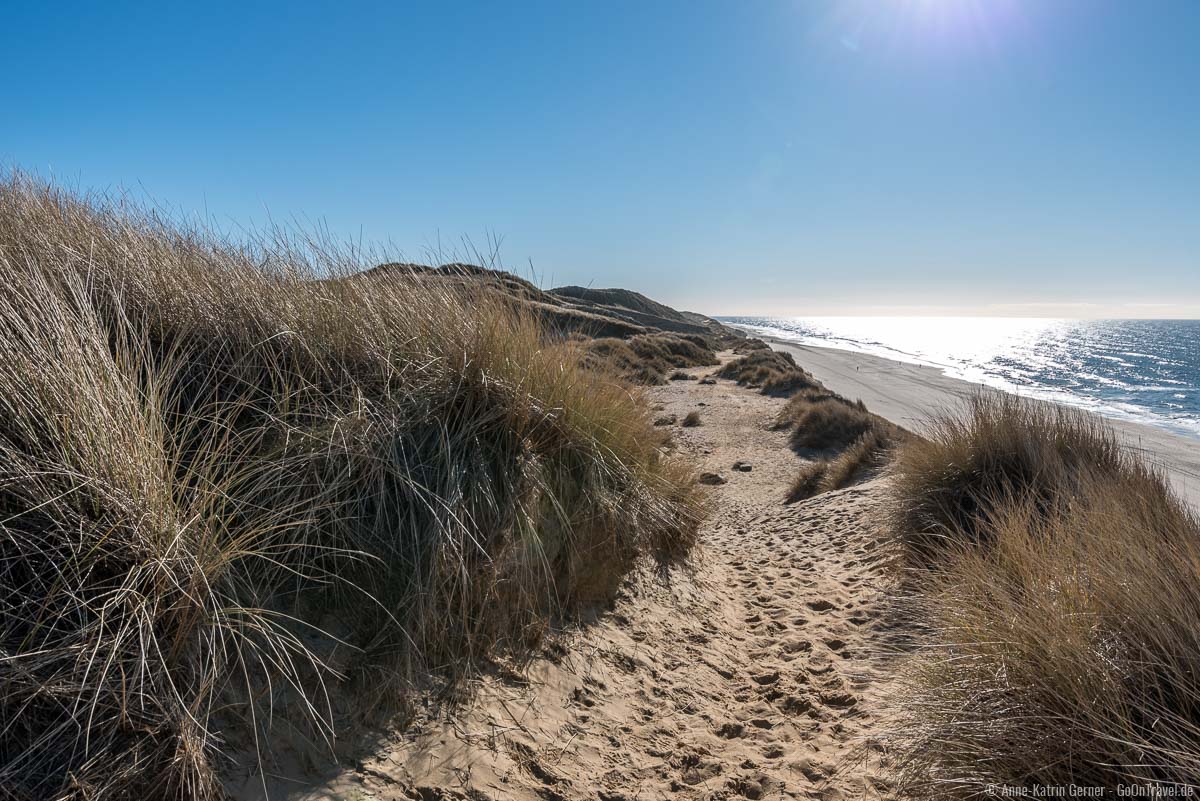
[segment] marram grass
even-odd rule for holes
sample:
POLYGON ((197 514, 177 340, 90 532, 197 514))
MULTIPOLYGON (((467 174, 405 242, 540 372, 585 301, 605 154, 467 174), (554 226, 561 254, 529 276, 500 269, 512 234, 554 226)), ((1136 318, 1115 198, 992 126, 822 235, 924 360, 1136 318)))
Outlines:
POLYGON ((1200 521, 1174 494, 1163 475, 1124 447, 1106 424, 1081 412, 1004 396, 978 397, 963 415, 943 417, 926 438, 905 440, 894 463, 893 524, 905 558, 899 561, 929 639, 909 664, 898 699, 898 725, 891 735, 902 793, 916 798, 957 799, 981 797, 999 787, 1051 787, 1076 795, 1083 788, 1184 796, 1200 786, 1200 521))
POLYGON ((333 736, 329 688, 376 712, 400 711, 408 695, 431 676, 449 677, 497 649, 524 649, 571 603, 606 594, 640 555, 668 558, 686 551, 695 532, 698 504, 688 470, 662 456, 638 395, 619 381, 582 367, 581 345, 547 339, 536 323, 485 282, 474 290, 419 278, 376 280, 348 277, 362 265, 354 255, 286 238, 234 244, 109 198, 82 198, 13 174, 0 187, 0 773, 0 794, 22 799, 215 798, 226 735, 242 731, 267 751, 272 721, 305 719, 316 738, 333 736))

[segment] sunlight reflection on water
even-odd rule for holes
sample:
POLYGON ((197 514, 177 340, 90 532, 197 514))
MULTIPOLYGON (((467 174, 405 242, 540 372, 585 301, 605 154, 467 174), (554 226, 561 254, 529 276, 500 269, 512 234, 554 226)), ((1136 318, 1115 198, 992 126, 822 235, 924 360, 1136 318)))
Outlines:
POLYGON ((1200 438, 1200 320, 1079 320, 1034 318, 968 317, 850 317, 780 318, 726 317, 721 320, 766 335, 810 345, 847 349, 940 368, 948 375, 1011 391, 1080 406, 1113 417, 1148 423, 1200 438))

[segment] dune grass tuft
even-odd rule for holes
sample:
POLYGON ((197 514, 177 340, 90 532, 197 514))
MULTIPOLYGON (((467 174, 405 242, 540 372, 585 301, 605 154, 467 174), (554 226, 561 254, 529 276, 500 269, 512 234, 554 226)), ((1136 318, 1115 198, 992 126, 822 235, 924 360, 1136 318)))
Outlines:
POLYGON ((851 444, 832 457, 821 457, 802 465, 786 497, 789 503, 808 498, 821 493, 843 488, 862 480, 882 467, 896 445, 905 435, 900 429, 889 424, 871 426, 851 444))
POLYGON ((760 389, 763 394, 785 396, 806 388, 817 388, 821 386, 809 374, 796 365, 791 354, 773 350, 765 346, 747 349, 746 354, 727 363, 718 372, 719 377, 734 380, 741 385, 760 389))
POLYGON ((963 538, 977 540, 990 536, 986 520, 996 506, 1014 499, 1032 498, 1042 509, 1071 501, 1095 476, 1117 476, 1132 490, 1153 496, 1162 490, 1159 473, 1121 447, 1114 433, 1097 417, 1052 403, 1033 404, 1011 395, 989 394, 974 397, 964 415, 941 415, 920 442, 909 443, 898 455, 896 520, 894 527, 906 540, 907 551, 920 558, 934 558, 943 540, 963 538))
POLYGON ((792 398, 780 413, 776 426, 792 428, 791 445, 797 449, 829 450, 846 448, 874 426, 884 426, 884 421, 868 412, 861 402, 851 402, 841 397, 825 393, 809 393, 805 392, 792 398))
POLYGON ((756 351, 771 350, 770 345, 764 341, 755 337, 746 336, 733 339, 731 348, 735 354, 742 355, 750 354, 756 351))
POLYGON ((602 338, 585 343, 586 360, 589 365, 606 369, 634 383, 646 385, 660 385, 669 380, 691 380, 692 376, 674 368, 684 368, 718 364, 718 360, 706 340, 700 336, 657 333, 637 335, 628 339, 602 338))
POLYGON ((929 441, 910 439, 896 456, 896 532, 907 555, 907 575, 932 644, 912 661, 905 692, 900 695, 897 741, 903 793, 920 798, 973 798, 993 787, 1141 787, 1164 792, 1195 786, 1200 766, 1200 522, 1154 469, 1121 448, 1111 429, 1083 413, 1010 398, 978 398, 963 416, 942 418, 929 441))
POLYGON ((333 737, 329 689, 354 695, 353 707, 390 715, 433 676, 449 681, 490 652, 529 648, 551 618, 579 601, 604 596, 641 554, 666 559, 686 551, 694 537, 700 501, 689 470, 661 455, 644 403, 626 386, 586 368, 582 344, 546 338, 538 322, 494 292, 392 277, 340 280, 363 264, 357 255, 289 237, 234 244, 114 199, 76 197, 17 174, 0 184, 0 707, 0 787, 17 798, 218 798, 222 744, 241 737, 269 750, 272 720, 308 726, 315 740, 333 737))
POLYGON ((801 466, 788 492, 787 502, 799 501, 820 493, 843 488, 866 478, 883 466, 895 445, 911 435, 885 419, 869 412, 861 401, 851 401, 818 385, 805 388, 794 394, 778 415, 774 427, 789 429, 791 446, 812 460, 801 466))

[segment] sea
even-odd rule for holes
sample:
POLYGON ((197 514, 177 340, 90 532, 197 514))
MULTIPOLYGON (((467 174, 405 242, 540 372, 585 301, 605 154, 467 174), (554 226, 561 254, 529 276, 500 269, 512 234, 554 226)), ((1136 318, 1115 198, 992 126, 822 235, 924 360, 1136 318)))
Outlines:
POLYGON ((720 317, 721 321, 758 334, 802 344, 868 353, 900 361, 937 367, 946 375, 1016 393, 1080 407, 1108 417, 1148 424, 1200 439, 1200 320, 1097 320, 983 317, 720 317))

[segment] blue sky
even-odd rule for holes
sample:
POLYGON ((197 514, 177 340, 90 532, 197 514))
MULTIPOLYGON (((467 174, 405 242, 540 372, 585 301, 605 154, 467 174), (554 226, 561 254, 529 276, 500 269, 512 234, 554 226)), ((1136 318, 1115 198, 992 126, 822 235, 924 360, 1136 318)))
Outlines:
POLYGON ((543 283, 630 287, 675 305, 712 313, 980 313, 1200 317, 1200 3, 1184 0, 839 0, 642 2, 291 4, 6 4, 0 42, 0 161, 89 190, 125 188, 228 227, 291 219, 323 222, 339 236, 389 241, 412 260, 501 236, 504 265, 543 283))

